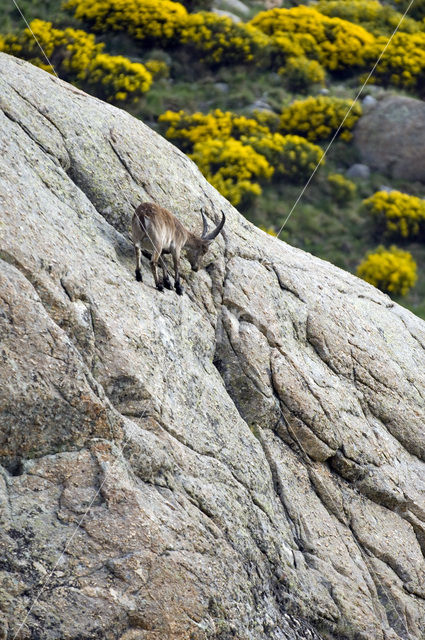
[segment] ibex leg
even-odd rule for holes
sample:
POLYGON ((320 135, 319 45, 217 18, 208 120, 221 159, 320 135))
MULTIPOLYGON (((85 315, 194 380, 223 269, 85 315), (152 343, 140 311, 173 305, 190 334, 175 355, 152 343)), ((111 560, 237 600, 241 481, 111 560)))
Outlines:
POLYGON ((167 268, 164 259, 161 255, 159 260, 163 271, 163 283, 164 287, 170 290, 173 288, 169 276, 167 268))
POLYGON ((155 283, 156 288, 160 291, 163 291, 163 285, 161 281, 159 280, 158 275, 157 265, 158 261, 160 258, 160 251, 159 251, 155 249, 152 255, 151 263, 151 268, 155 283))
POLYGON ((173 252, 173 260, 175 276, 175 288, 176 292, 179 296, 183 294, 183 289, 180 283, 179 264, 180 256, 177 252, 173 252))
POLYGON ((136 277, 136 280, 140 282, 142 281, 141 266, 141 251, 140 247, 135 245, 136 263, 136 269, 135 273, 136 277))

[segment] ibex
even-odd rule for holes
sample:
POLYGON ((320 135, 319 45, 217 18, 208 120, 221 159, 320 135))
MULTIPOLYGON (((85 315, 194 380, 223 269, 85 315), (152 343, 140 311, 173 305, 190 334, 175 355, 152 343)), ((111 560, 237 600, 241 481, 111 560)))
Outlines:
POLYGON ((168 210, 154 203, 144 202, 137 207, 132 219, 132 234, 136 257, 136 269, 135 273, 137 281, 142 281, 141 266, 142 243, 152 249, 152 254, 143 251, 144 255, 149 257, 156 288, 161 291, 165 287, 172 290, 172 286, 162 254, 170 253, 173 259, 175 276, 175 289, 178 295, 182 295, 183 289, 180 283, 179 265, 182 248, 186 250, 188 259, 191 265, 192 270, 198 271, 201 260, 207 251, 211 243, 221 231, 225 222, 225 216, 223 212, 222 219, 215 229, 208 233, 208 224, 205 216, 202 210, 203 231, 200 237, 186 229, 180 221, 168 210), (157 266, 159 260, 163 271, 163 281, 161 282, 158 277, 157 266))

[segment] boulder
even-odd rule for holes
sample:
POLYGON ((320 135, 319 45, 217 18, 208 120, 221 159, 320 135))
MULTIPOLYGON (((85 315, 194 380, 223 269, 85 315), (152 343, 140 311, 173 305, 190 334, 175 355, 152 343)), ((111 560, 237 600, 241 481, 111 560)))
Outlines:
POLYGON ((228 93, 229 91, 229 84, 224 82, 217 82, 215 83, 214 84, 214 88, 218 89, 216 90, 222 93, 228 93))
POLYGON ((370 178, 370 169, 366 164, 357 163, 350 166, 346 172, 346 176, 351 179, 362 179, 364 180, 370 178))
POLYGON ((241 17, 227 10, 223 9, 212 8, 212 12, 221 17, 223 17, 230 18, 233 22, 237 23, 241 21, 241 17))
POLYGON ((367 95, 363 98, 362 103, 362 107, 365 112, 375 107, 378 103, 377 99, 371 95, 367 95))
POLYGON ((273 112, 273 110, 270 104, 263 98, 259 98, 247 108, 251 112, 260 111, 273 112))
POLYGON ((250 7, 240 0, 216 0, 215 4, 221 9, 224 9, 233 13, 235 13, 245 17, 249 15, 250 11, 250 7))
POLYGON ((423 148, 425 144, 425 105, 423 101, 406 97, 389 95, 384 97, 373 109, 367 111, 358 121, 354 133, 354 140, 360 154, 362 161, 374 169, 393 178, 425 182, 425 157, 423 153, 423 148))
POLYGON ((92 97, 25 62, 0 53, 0 357, 0 637, 17 639, 238 640, 421 640, 425 626, 424 521, 425 323, 366 283, 253 227, 210 185, 185 155, 130 115, 92 97), (144 283, 136 282, 129 228, 133 208, 145 199, 170 208, 188 228, 200 233, 202 207, 213 224, 226 212, 226 226, 195 275, 183 259, 184 296, 155 290, 147 261, 143 265, 144 283))

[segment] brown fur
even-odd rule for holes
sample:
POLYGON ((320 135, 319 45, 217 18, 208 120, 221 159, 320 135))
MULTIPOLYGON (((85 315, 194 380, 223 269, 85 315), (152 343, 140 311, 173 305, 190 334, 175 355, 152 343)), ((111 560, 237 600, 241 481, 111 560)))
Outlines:
MULTIPOLYGON (((161 291, 164 286, 171 289, 171 284, 165 263, 162 255, 169 252, 173 258, 175 277, 175 289, 180 296, 183 291, 180 282, 179 265, 181 252, 183 248, 187 250, 187 255, 193 270, 198 271, 200 260, 217 234, 221 230, 225 220, 224 213, 222 221, 213 233, 199 237, 187 230, 179 220, 168 210, 154 203, 148 202, 143 202, 136 208, 132 221, 132 233, 136 256, 136 279, 141 282, 141 262, 142 244, 148 245, 152 252, 151 257, 151 267, 156 287, 161 291), (158 279, 157 264, 159 260, 163 271, 163 283, 158 279)), ((204 233, 206 230, 206 221, 203 215, 204 223, 204 233)))

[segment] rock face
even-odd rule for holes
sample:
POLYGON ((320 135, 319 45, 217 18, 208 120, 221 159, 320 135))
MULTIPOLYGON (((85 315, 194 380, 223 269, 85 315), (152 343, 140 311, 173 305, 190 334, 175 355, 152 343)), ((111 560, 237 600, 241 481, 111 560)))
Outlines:
POLYGON ((398 96, 386 96, 381 100, 361 118, 356 125, 354 138, 362 159, 367 164, 373 168, 393 178, 407 179, 413 181, 417 180, 425 182, 425 157, 423 153, 425 142, 425 102, 416 99, 398 96))
POLYGON ((17 639, 226 640, 270 640, 318 638, 362 640, 420 640, 425 630, 424 523, 425 324, 372 287, 335 267, 276 240, 250 225, 206 182, 189 159, 138 120, 87 95, 28 64, 0 54, 0 279, 0 421, 0 637, 17 639), (133 207, 146 198, 172 209, 190 229, 201 230, 200 208, 205 207, 211 222, 218 222, 223 208, 228 221, 201 271, 193 275, 183 260, 186 295, 155 291, 146 261, 143 284, 136 282, 129 228, 133 207))

